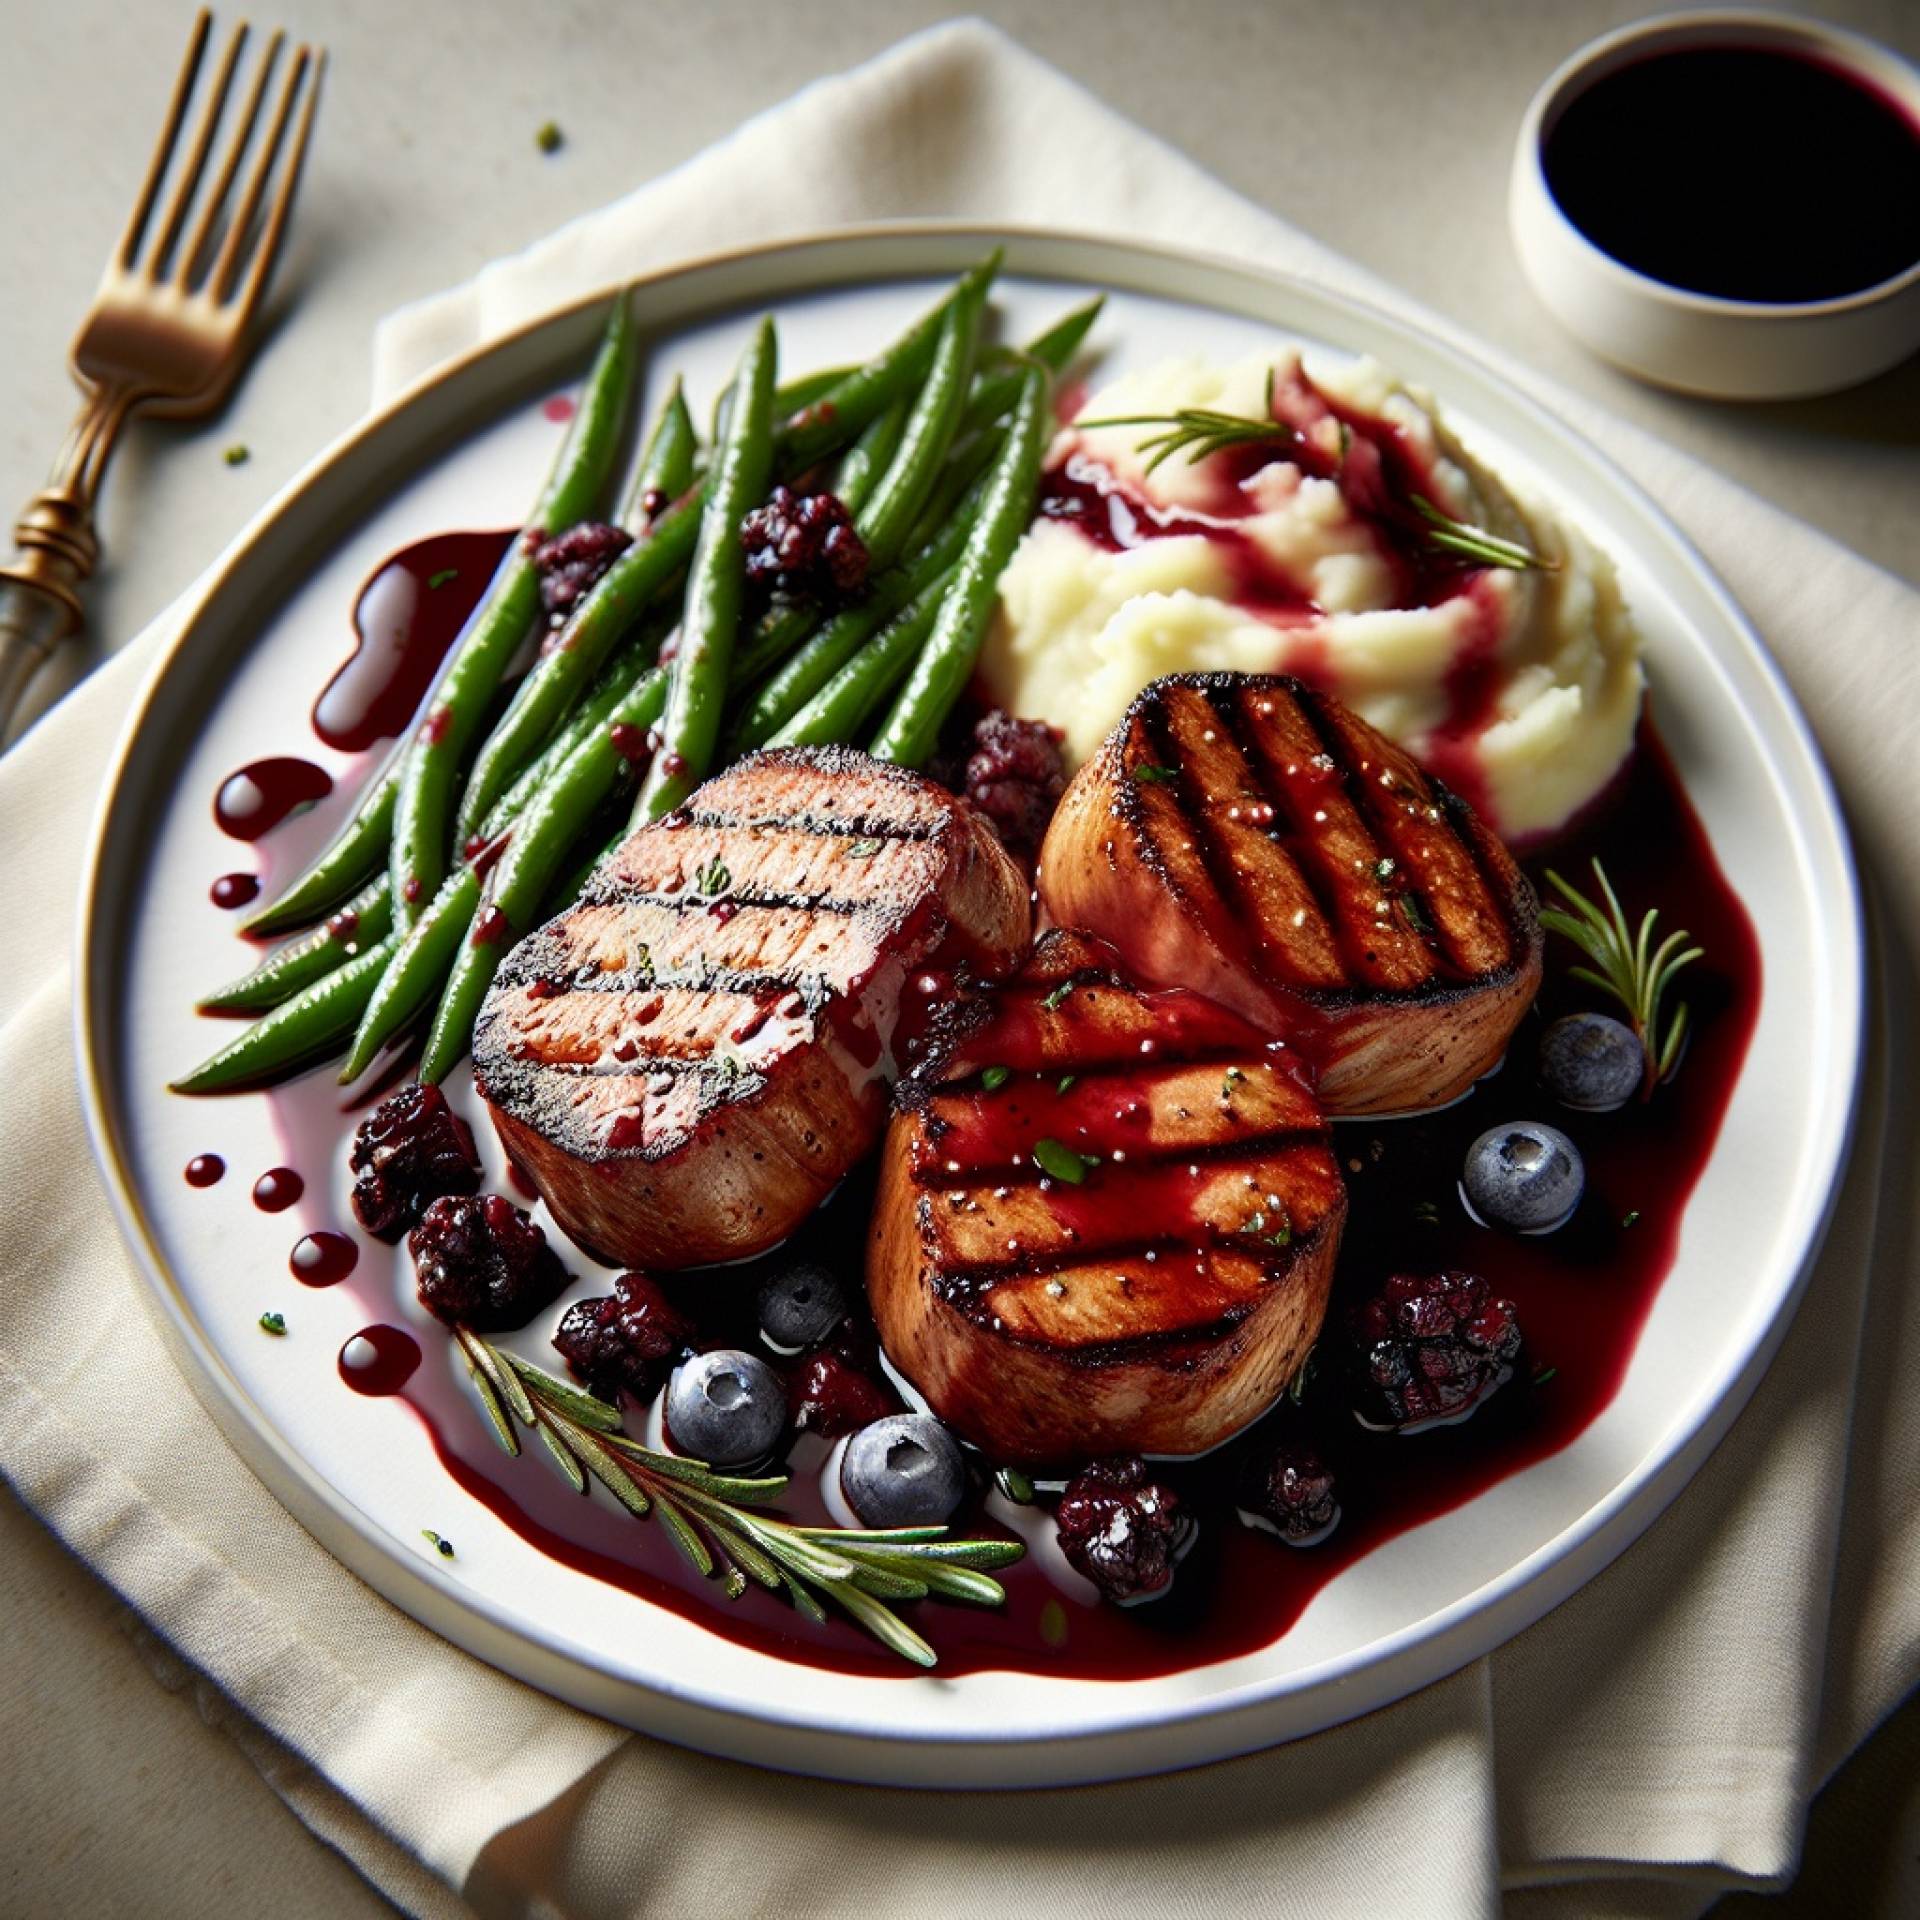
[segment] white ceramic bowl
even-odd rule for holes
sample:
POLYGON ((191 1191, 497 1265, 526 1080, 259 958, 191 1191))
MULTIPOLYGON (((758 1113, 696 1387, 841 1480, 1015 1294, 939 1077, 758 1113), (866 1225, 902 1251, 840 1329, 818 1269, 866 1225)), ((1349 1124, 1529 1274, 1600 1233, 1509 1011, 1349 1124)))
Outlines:
POLYGON ((1549 189, 1542 161, 1542 144, 1567 106, 1598 79, 1652 53, 1706 45, 1770 48, 1802 53, 1858 75, 1920 122, 1920 68, 1872 41, 1819 22, 1756 12, 1715 10, 1674 14, 1626 26, 1583 47, 1551 75, 1532 100, 1520 129, 1510 181, 1509 219, 1520 262, 1541 302, 1590 350, 1624 370, 1660 385, 1712 397, 1750 399, 1802 397, 1837 390, 1886 371, 1920 348, 1920 261, 1875 286, 1830 301, 1761 304, 1710 296, 1669 285, 1630 268, 1594 244, 1564 213, 1549 189))

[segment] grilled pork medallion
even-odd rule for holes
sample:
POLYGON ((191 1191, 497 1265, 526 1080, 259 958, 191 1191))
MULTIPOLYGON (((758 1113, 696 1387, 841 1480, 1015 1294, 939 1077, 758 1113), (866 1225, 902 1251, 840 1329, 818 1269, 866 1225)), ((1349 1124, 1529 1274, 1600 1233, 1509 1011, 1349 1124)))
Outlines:
POLYGON ((1150 684, 1066 790, 1040 852, 1037 887, 1048 916, 1111 940, 1135 975, 1151 984, 1190 986, 1238 1010, 1265 1033, 1290 1034, 1317 1059, 1317 1097, 1329 1114, 1379 1114, 1433 1107, 1455 1099, 1496 1065, 1539 985, 1542 946, 1533 891, 1496 835, 1460 800, 1346 706, 1289 678, 1220 673, 1170 676, 1150 684))
POLYGON ((844 748, 755 753, 698 789, 678 812, 633 834, 607 862, 580 903, 520 942, 503 966, 475 1029, 475 1076, 505 1147, 573 1238, 609 1263, 674 1268, 750 1256, 785 1238, 873 1145, 884 1122, 904 1002, 957 969, 984 981, 1010 972, 1027 946, 1031 924, 1026 886, 991 830, 968 805, 925 778, 844 748))
POLYGON ((1199 1453, 1263 1413, 1297 1371, 1321 1324, 1347 1204, 1326 1125, 1291 1054, 1231 1011, 1187 991, 1144 991, 1123 977, 1111 949, 1075 933, 1047 933, 1016 980, 958 1016, 904 1083, 885 1147, 867 1265, 869 1297, 887 1354, 942 1419, 1000 1463, 1046 1467, 1116 1453, 1199 1453))

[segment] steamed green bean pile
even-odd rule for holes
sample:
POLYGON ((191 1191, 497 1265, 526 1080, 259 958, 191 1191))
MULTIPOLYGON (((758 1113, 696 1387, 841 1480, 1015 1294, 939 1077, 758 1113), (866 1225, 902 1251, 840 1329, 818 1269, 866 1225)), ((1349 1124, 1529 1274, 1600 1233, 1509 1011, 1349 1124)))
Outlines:
MULTIPOLYGON (((508 675, 543 621, 533 539, 516 542, 452 650, 418 720, 325 851, 247 926, 250 933, 292 935, 247 975, 207 996, 204 1010, 258 1016, 240 1036, 175 1085, 184 1093, 214 1093, 270 1083, 344 1053, 343 1082, 359 1077, 391 1046, 425 1030, 420 1079, 439 1081, 465 1055, 482 1002, 510 946, 578 894, 629 826, 662 817, 729 760, 762 745, 853 744, 897 764, 924 766, 969 680, 992 615, 999 576, 1031 515, 1048 435, 1051 381, 1083 343, 1100 303, 1078 307, 1021 351, 981 344, 997 253, 964 276, 906 332, 865 364, 783 380, 773 320, 755 325, 704 444, 677 381, 647 434, 617 518, 631 539, 512 684, 508 675), (755 596, 741 529, 778 483, 835 495, 865 553, 866 585, 850 595, 755 596)), ((641 359, 626 298, 616 300, 572 423, 528 522, 544 538, 607 513, 614 495, 641 359)))

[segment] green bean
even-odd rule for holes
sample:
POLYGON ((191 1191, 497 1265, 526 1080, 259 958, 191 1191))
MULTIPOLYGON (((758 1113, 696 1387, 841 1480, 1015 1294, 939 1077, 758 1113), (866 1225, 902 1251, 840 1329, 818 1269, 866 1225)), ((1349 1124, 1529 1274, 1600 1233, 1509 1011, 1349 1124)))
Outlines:
POLYGON ((390 881, 384 872, 349 901, 338 916, 274 950, 246 975, 204 997, 198 1004, 200 1012, 255 1014, 268 1012, 369 946, 383 941, 392 924, 390 881))
POLYGON ((772 404, 777 345, 771 318, 762 320, 739 365, 725 437, 717 449, 694 554, 689 564, 687 596, 671 671, 661 741, 646 780, 647 807, 655 817, 670 810, 707 772, 718 736, 745 586, 745 563, 738 532, 744 516, 767 495, 773 457, 772 404))
MULTIPOLYGON (((775 418, 783 423, 813 405, 859 369, 855 366, 843 365, 813 371, 783 383, 776 388, 774 399, 775 418)), ((726 406, 731 398, 732 386, 730 381, 716 396, 711 424, 712 437, 718 440, 726 406)))
POLYGON ((960 279, 939 303, 878 356, 853 371, 788 423, 781 436, 782 464, 789 470, 799 470, 846 441, 892 401, 915 388, 926 377, 948 310, 961 300, 981 301, 999 270, 1003 253, 998 248, 960 279))
POLYGON ((915 767, 924 765, 936 745, 940 729, 971 674, 996 603, 999 578, 1028 524, 1048 437, 1048 373, 1038 363, 1026 370, 1005 446, 993 468, 979 512, 934 628, 870 748, 876 758, 915 767))
POLYGON ((615 742, 616 725, 644 734, 659 718, 668 697, 669 673, 658 669, 636 683, 605 726, 583 741, 543 786, 519 821, 491 876, 487 895, 488 909, 499 918, 479 926, 454 955, 419 1068, 422 1082, 441 1080, 466 1051, 484 998, 509 947, 536 924, 541 902, 568 855, 630 767, 615 742))
POLYGON ((694 546, 701 515, 683 504, 646 537, 622 552, 581 603, 548 650, 526 675, 473 765, 458 809, 457 830, 465 838, 570 707, 581 689, 649 602, 681 573, 694 546))
POLYGON ((948 451, 965 401, 977 338, 980 313, 980 299, 968 296, 953 303, 943 321, 934 358, 907 420, 897 453, 856 518, 856 526, 873 567, 887 567, 898 557, 930 495, 948 451))
POLYGON ((997 422, 1013 405, 1019 394, 1023 358, 1039 359, 1056 375, 1065 370, 1103 308, 1105 296, 1095 296, 1058 320, 1020 352, 1007 354, 1005 367, 980 375, 963 414, 959 430, 962 436, 997 422))
POLYGON ((976 475, 969 489, 907 561, 871 582, 866 599, 839 612, 806 641, 759 689, 729 737, 727 760, 772 740, 883 625, 920 592, 954 565, 964 548, 985 491, 985 480, 976 475))
MULTIPOLYGON (((410 924, 447 870, 453 797, 458 774, 502 674, 533 623, 539 604, 538 578, 524 542, 517 544, 466 628, 430 699, 428 715, 401 756, 389 859, 396 915, 401 925, 410 924)), ((576 414, 530 525, 557 533, 590 513, 600 495, 624 428, 637 354, 628 301, 623 294, 615 302, 576 414)))
POLYGON ((380 869, 388 846, 399 780, 397 753, 367 792, 339 833, 286 891, 243 923, 242 931, 250 936, 273 935, 308 925, 342 903, 380 869))
POLYGON ((694 482, 699 439, 685 398, 682 380, 677 375, 643 452, 619 523, 637 537, 649 530, 660 514, 648 506, 649 499, 663 497, 668 504, 678 500, 694 482))
POLYGON ((768 742, 775 747, 828 744, 855 739, 878 704, 901 678, 926 643, 955 575, 952 567, 928 584, 849 659, 768 742))
POLYGON ((841 459, 834 476, 833 491, 849 514, 857 514, 894 458, 908 421, 907 402, 898 399, 870 422, 841 459))
POLYGON ((266 1084, 324 1060, 347 1040, 401 939, 395 931, 378 944, 369 947, 248 1027, 239 1037, 171 1087, 182 1094, 215 1094, 266 1084))
MULTIPOLYGON (((449 875, 393 953, 390 965, 365 1003, 342 1080, 357 1078, 381 1048, 432 1001, 450 971, 459 943, 474 922, 483 891, 480 867, 468 862, 449 875)), ((622 650, 617 662, 625 674, 607 673, 550 747, 524 772, 490 814, 479 832, 489 842, 511 829, 578 750, 597 739, 611 747, 610 732, 636 684, 658 683, 665 678, 650 661, 660 642, 658 633, 638 638, 622 650)))

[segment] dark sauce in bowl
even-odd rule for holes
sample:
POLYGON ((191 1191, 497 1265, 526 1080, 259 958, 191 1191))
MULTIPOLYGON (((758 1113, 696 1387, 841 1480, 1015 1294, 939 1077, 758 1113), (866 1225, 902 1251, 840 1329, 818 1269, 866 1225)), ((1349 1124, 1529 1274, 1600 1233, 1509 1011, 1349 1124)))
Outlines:
POLYGON ((1802 53, 1758 45, 1708 44, 1652 52, 1600 76, 1568 102, 1543 137, 1542 164, 1548 189, 1569 220, 1596 246, 1629 268, 1681 290, 1747 303, 1800 304, 1838 299, 1883 284, 1920 262, 1920 127, 1909 112, 1859 74, 1802 53))

